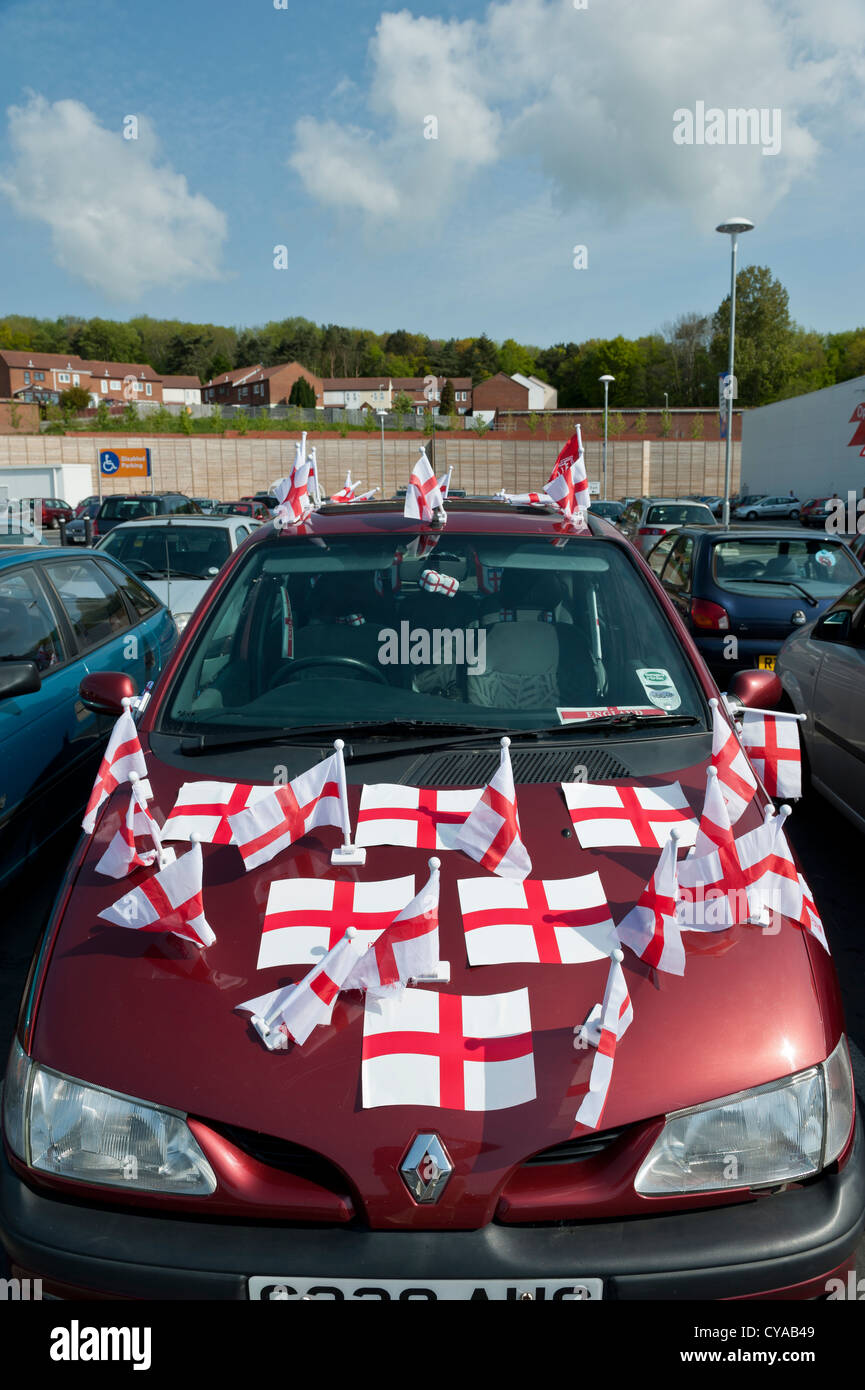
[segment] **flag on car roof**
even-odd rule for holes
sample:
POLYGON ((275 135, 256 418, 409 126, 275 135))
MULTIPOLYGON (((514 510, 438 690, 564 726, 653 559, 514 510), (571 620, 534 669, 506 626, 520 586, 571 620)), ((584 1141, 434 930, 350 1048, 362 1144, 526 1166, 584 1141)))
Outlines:
POLYGON ((296 984, 290 985, 235 1006, 236 1011, 250 1012, 252 1024, 269 1051, 285 1050, 290 1042, 304 1044, 316 1027, 330 1023, 336 1000, 357 961, 359 949, 354 928, 350 926, 337 943, 331 948, 323 959, 296 984))
POLYGON ((362 1053, 362 1102, 364 1108, 398 1105, 477 1112, 494 1111, 534 1101, 536 1092, 529 993, 525 988, 507 993, 465 996, 415 988, 379 999, 366 996, 362 1053))
POLYGON ((345 985, 346 989, 361 989, 374 996, 400 991, 412 980, 437 975, 439 963, 439 881, 440 861, 434 857, 429 860, 430 874, 425 885, 368 947, 353 969, 345 985))
POLYGON ((721 712, 718 700, 712 698, 713 720, 712 764, 717 768, 720 788, 726 803, 731 825, 736 823, 754 796, 757 785, 757 779, 744 751, 735 727, 721 712))
POLYGON ((618 937, 646 963, 659 970, 682 976, 685 971, 685 953, 677 917, 678 897, 677 855, 679 832, 674 824, 671 829, 651 879, 646 885, 637 902, 617 926, 618 937))
POLYGON ((194 841, 189 851, 143 882, 97 915, 114 925, 137 930, 172 933, 199 946, 208 947, 217 939, 206 918, 203 903, 203 858, 200 844, 194 841))
POLYGON ((626 846, 660 849, 665 843, 671 826, 675 825, 681 832, 679 844, 692 845, 696 836, 697 823, 679 782, 653 787, 576 781, 561 784, 572 822, 582 848, 626 846))
POLYGON ((296 445, 295 461, 289 477, 280 479, 274 486, 274 494, 277 499, 278 505, 274 515, 274 525, 278 529, 304 521, 312 512, 312 503, 309 492, 311 461, 302 451, 299 441, 296 445))
POLYGON ((440 486, 426 454, 425 449, 421 448, 420 456, 415 464, 408 484, 404 507, 404 516, 411 519, 426 521, 432 520, 436 510, 443 509, 444 501, 440 486))
POLYGON ((228 816, 228 822, 247 871, 258 867, 316 827, 327 825, 349 830, 344 824, 339 791, 338 753, 333 754, 290 782, 269 789, 268 794, 245 809, 228 816))
POLYGON ((801 797, 801 751, 798 721, 795 717, 766 713, 745 709, 742 720, 742 741, 758 775, 771 797, 796 799, 801 797))
POLYGON ((618 942, 600 875, 594 872, 577 877, 538 880, 477 877, 459 880, 457 884, 469 963, 473 966, 513 963, 576 964, 607 957, 618 942))
POLYGON ((531 871, 531 860, 522 839, 513 774, 509 750, 510 739, 506 736, 501 739, 500 765, 456 836, 455 846, 491 872, 509 878, 524 879, 531 871))
MULTIPOLYGON (((588 1090, 575 1117, 577 1123, 597 1129, 603 1116, 612 1079, 617 1046, 633 1020, 633 1008, 621 963, 622 953, 617 950, 612 953, 603 1002, 601 1006, 596 1053, 593 1060, 588 1090)), ((583 1041, 576 1039, 575 1046, 580 1047, 583 1041)), ((584 1029, 578 1028, 575 1032, 582 1033, 584 1029)))
POLYGON ((256 968, 318 962, 335 946, 350 925, 356 927, 358 947, 369 947, 413 897, 415 890, 414 874, 381 881, 336 881, 317 878, 292 878, 273 881, 270 885, 256 968))
POLYGON ((137 774, 132 772, 129 779, 131 785, 128 807, 119 827, 96 866, 97 872, 118 879, 125 877, 135 868, 152 867, 159 857, 162 849, 162 839, 158 825, 149 810, 137 774), (148 835, 153 848, 146 850, 138 850, 136 837, 148 835))
POLYGON ((129 780, 130 773, 135 771, 142 780, 141 793, 148 800, 152 794, 147 778, 147 769, 136 726, 129 708, 125 708, 114 725, 93 786, 82 823, 82 828, 90 835, 94 830, 99 809, 116 788, 129 780))

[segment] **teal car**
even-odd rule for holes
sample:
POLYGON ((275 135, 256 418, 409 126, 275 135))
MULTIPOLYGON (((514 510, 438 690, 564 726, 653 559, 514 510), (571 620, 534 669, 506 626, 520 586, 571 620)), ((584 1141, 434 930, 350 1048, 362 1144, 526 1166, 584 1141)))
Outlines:
POLYGON ((60 548, 0 544, 0 884, 9 879, 55 832, 82 815, 112 720, 85 707, 79 696, 80 681, 100 671, 119 671, 129 676, 139 692, 156 680, 177 638, 176 625, 164 605, 122 565, 106 556, 76 553, 60 548))

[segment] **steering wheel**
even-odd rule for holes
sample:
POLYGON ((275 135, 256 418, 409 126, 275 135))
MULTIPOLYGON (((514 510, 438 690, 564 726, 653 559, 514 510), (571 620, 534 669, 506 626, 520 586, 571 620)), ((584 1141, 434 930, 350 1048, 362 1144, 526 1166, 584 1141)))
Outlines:
POLYGON ((366 677, 386 686, 388 682, 382 671, 370 663, 357 658, 342 656, 323 656, 311 656, 295 660, 287 669, 283 668, 275 673, 275 678, 271 679, 266 688, 270 690, 293 680, 299 671, 316 667, 343 665, 362 672, 366 677))

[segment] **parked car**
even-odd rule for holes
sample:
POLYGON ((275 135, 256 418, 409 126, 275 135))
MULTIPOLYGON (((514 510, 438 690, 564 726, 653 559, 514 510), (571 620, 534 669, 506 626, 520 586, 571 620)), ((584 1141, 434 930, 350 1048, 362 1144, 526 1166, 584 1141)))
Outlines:
POLYGON ((113 527, 126 521, 161 516, 195 515, 200 514, 196 502, 180 493, 164 492, 162 493, 116 494, 103 501, 94 520, 93 535, 96 539, 108 534, 113 527))
POLYGON ((865 833, 865 580, 859 580, 817 619, 790 636, 779 651, 776 668, 792 710, 807 717, 800 725, 811 786, 865 833))
MULTIPOLYGON (((338 998, 331 1020, 303 1046, 268 1052, 238 1005, 308 973, 290 951, 258 966, 264 908, 272 885, 321 880, 345 890, 407 875, 420 887, 428 874, 428 848, 375 846, 348 875, 330 864, 342 834, 325 824, 247 873, 236 845, 205 842, 203 907, 217 939, 204 951, 175 937, 98 926, 100 913, 149 873, 110 883, 94 872, 129 800, 123 786, 104 803, 92 838, 81 840, 31 973, 6 1076, 0 1178, 0 1238, 17 1268, 43 1280, 44 1294, 223 1299, 496 1298, 632 1298, 825 1297, 826 1279, 852 1272, 865 1214, 865 1163, 837 980, 830 957, 812 934, 779 917, 775 931, 686 932, 686 976, 662 976, 629 953, 623 963, 634 1019, 619 1046, 600 1128, 574 1124, 595 1054, 574 1048, 574 1032, 605 994, 611 937, 579 964, 518 963, 468 966, 457 880, 508 887, 455 849, 441 852, 440 955, 450 966, 449 984, 407 991, 429 1021, 392 1035, 407 1060, 390 1071, 397 1096, 363 1106, 364 1004, 356 993, 338 998), (521 990, 523 1029, 514 1040, 487 999, 521 990), (515 1051, 447 1041, 473 1026, 520 1044, 515 1051), (518 1062, 520 1095, 508 1076, 470 1069, 518 1062)), ((453 509, 431 555, 408 550, 431 530, 403 518, 399 504, 326 510, 282 534, 263 526, 229 559, 193 618, 138 723, 160 825, 188 781, 214 796, 214 780, 269 788, 315 765, 334 737, 345 735, 349 810, 355 824, 361 787, 396 788, 410 809, 412 788, 482 787, 499 765, 501 735, 509 735, 523 833, 536 882, 597 873, 619 922, 657 866, 658 848, 581 848, 558 785, 577 765, 634 800, 635 784, 677 782, 695 816, 703 803, 716 688, 666 595, 633 547, 591 511, 587 530, 564 534, 556 515, 469 502, 453 509), (440 625, 484 638, 484 662, 462 661, 453 644, 436 662, 431 643, 440 625), (461 585, 450 597, 419 584, 431 562, 461 585), (403 631, 418 647, 391 661, 403 631)), ((773 673, 752 671, 735 690, 756 707, 782 694, 773 673)), ((740 835, 762 824, 768 803, 761 787, 737 824, 740 835)), ((345 920, 327 908, 315 918, 327 937, 345 920)))
POLYGON ((73 519, 78 519, 88 514, 92 516, 95 515, 95 511, 89 513, 88 509, 93 506, 97 511, 102 499, 97 495, 92 495, 83 499, 76 505, 73 519))
POLYGON ((235 515, 244 516, 259 521, 269 521, 272 517, 267 507, 257 502, 239 500, 235 502, 221 502, 214 508, 213 516, 230 516, 235 515))
POLYGON ((772 670, 781 644, 795 628, 822 614, 865 569, 840 538, 815 537, 804 529, 732 528, 712 527, 707 529, 686 527, 658 542, 647 558, 720 685, 725 686, 733 672, 754 667, 772 670))
POLYGON ((848 544, 854 555, 865 565, 865 532, 859 532, 848 540, 848 544))
POLYGON ((619 521, 625 509, 621 502, 598 499, 593 499, 591 503, 591 508, 595 514, 615 523, 619 521))
POLYGON ((192 499, 199 508, 200 512, 205 515, 209 515, 213 510, 217 504, 217 499, 205 498, 196 497, 192 499))
POLYGON ((73 515, 73 510, 69 504, 62 499, 54 498, 43 498, 41 506, 41 520, 43 529, 55 528, 61 521, 67 522, 71 520, 73 515))
POLYGON ((825 524, 829 517, 834 515, 833 496, 807 499, 800 508, 800 522, 805 526, 825 529, 825 524))
POLYGON ((758 500, 739 504, 736 508, 734 514, 735 519, 740 520, 780 519, 786 517, 794 520, 799 517, 800 509, 799 499, 791 496, 775 496, 769 495, 758 500))
POLYGON ((680 499, 640 498, 626 508, 618 524, 620 529, 643 555, 647 554, 662 536, 670 530, 688 524, 714 524, 715 518, 706 504, 680 499))
POLYGON ((66 524, 65 536, 67 545, 86 545, 86 533, 85 520, 88 519, 93 523, 98 514, 101 504, 98 498, 81 506, 81 510, 76 510, 76 516, 66 524))
POLYGON ((238 516, 227 517, 173 516, 121 523, 97 542, 96 550, 120 561, 148 586, 171 612, 179 631, 183 631, 192 614, 230 554, 251 534, 255 524, 238 516))
POLYGON ((59 829, 83 811, 110 724, 84 708, 78 698, 78 686, 87 673, 122 670, 139 690, 157 677, 178 635, 167 609, 124 568, 106 557, 71 555, 67 549, 49 546, 24 549, 0 548, 0 883, 6 880, 59 829))
POLYGON ((278 505, 278 498, 268 491, 260 491, 253 495, 243 495, 240 500, 244 502, 252 502, 268 509, 269 514, 272 514, 276 509, 278 505))

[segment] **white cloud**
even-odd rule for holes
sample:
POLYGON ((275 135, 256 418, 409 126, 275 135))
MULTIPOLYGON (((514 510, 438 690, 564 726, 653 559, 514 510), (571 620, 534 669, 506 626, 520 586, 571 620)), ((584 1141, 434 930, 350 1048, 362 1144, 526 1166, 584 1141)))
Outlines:
POLYGON ((376 134, 307 117, 297 124, 293 166, 314 198, 364 214, 374 224, 411 221, 422 198, 440 214, 480 172, 507 161, 544 178, 558 207, 593 206, 613 220, 654 205, 688 209, 698 221, 728 215, 731 206, 761 218, 814 169, 821 148, 837 137, 838 125, 859 122, 865 16, 861 0, 838 0, 844 11, 844 24, 825 23, 823 9, 806 0, 735 0, 723 6, 715 0, 609 0, 578 11, 571 0, 502 0, 489 6, 482 20, 446 21, 401 13, 384 13, 370 42, 371 78, 366 100, 380 122, 376 134), (781 108, 781 153, 766 157, 759 146, 679 146, 673 142, 673 111, 701 102, 717 108, 781 108), (430 113, 438 118, 438 141, 423 140, 423 120, 430 113))
POLYGON ((226 216, 203 195, 190 193, 186 178, 160 159, 155 133, 146 118, 139 119, 139 139, 130 141, 100 125, 92 112, 80 102, 65 99, 52 104, 34 94, 26 106, 8 108, 9 138, 14 163, 0 175, 0 188, 21 216, 46 223, 50 229, 56 263, 94 288, 118 300, 136 300, 147 290, 220 277, 219 262, 227 230, 226 216))

